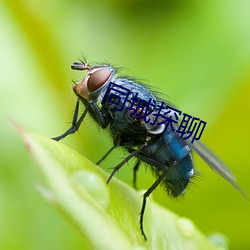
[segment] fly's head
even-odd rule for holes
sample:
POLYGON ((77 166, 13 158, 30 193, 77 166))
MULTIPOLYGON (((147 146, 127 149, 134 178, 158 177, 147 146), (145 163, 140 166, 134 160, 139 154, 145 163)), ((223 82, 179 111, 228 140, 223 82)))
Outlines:
POLYGON ((85 77, 74 85, 73 89, 76 95, 82 99, 82 98, 86 100, 90 99, 90 96, 98 96, 101 90, 106 86, 108 86, 108 84, 112 79, 116 78, 116 73, 114 68, 109 65, 89 66, 88 64, 81 62, 74 62, 71 67, 72 69, 77 70, 84 70, 88 71, 85 77))

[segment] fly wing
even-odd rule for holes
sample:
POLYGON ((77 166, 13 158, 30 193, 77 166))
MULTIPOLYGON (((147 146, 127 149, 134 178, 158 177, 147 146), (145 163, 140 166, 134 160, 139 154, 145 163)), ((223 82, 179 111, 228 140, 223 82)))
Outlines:
POLYGON ((214 171, 220 175, 235 187, 242 195, 248 199, 247 195, 245 194, 241 188, 237 185, 235 176, 233 174, 225 164, 210 150, 202 143, 196 140, 194 144, 192 143, 188 140, 186 140, 186 141, 191 148, 211 167, 214 171))

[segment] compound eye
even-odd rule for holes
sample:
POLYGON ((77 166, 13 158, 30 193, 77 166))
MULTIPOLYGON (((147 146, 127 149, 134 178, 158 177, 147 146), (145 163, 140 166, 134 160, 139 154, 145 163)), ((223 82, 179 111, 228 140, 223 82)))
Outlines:
POLYGON ((104 68, 96 71, 91 74, 90 75, 88 80, 87 85, 89 91, 92 92, 98 89, 99 88, 107 81, 111 74, 109 70, 104 68))

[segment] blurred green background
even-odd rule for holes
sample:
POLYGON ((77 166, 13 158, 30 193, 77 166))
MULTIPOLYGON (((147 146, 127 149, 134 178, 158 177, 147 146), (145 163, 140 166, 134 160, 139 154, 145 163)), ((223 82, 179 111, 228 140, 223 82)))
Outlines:
MULTIPOLYGON (((50 137, 59 135, 69 127, 76 99, 72 91, 72 81, 82 78, 82 73, 70 70, 71 63, 84 54, 90 62, 107 61, 113 64, 127 68, 123 73, 144 79, 162 92, 183 111, 208 122, 201 139, 228 164, 237 177, 239 184, 250 197, 249 172, 249 151, 250 65, 250 0, 172 1, 159 1, 133 0, 79 1, 39 0, 35 1, 0 1, 0 8, 0 192, 0 249, 81 249, 82 237, 57 211, 40 196, 34 187, 39 181, 39 176, 18 134, 8 120, 8 116, 26 129, 50 137)), ((204 177, 196 179, 184 197, 175 201, 166 196, 161 187, 152 195, 156 201, 182 216, 190 218, 206 235, 217 231, 227 236, 230 243, 230 249, 250 249, 250 202, 245 199, 229 184, 213 172, 199 159, 195 157, 197 169, 204 177)), ((89 117, 81 127, 80 131, 62 141, 95 162, 110 148, 112 142, 105 132, 98 130, 89 117)), ((149 170, 142 168, 139 173, 138 187, 146 189, 154 180, 149 170)), ((124 152, 117 150, 101 165, 108 171, 124 157, 124 152)), ((132 163, 119 170, 117 177, 130 184, 132 183, 132 163)))

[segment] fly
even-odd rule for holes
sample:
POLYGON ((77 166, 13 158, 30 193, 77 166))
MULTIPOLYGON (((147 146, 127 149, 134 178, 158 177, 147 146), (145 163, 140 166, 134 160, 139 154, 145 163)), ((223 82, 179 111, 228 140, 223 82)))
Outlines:
MULTIPOLYGON (((152 193, 159 184, 162 184, 169 195, 175 197, 183 194, 195 173, 194 164, 192 157, 192 151, 196 152, 213 170, 219 174, 229 182, 240 192, 246 197, 244 193, 236 183, 235 177, 225 164, 218 159, 207 147, 198 141, 201 135, 194 134, 193 139, 188 137, 186 132, 181 132, 181 124, 172 122, 169 127, 165 122, 164 118, 169 120, 173 115, 177 119, 181 117, 174 105, 158 97, 157 94, 150 90, 148 86, 128 77, 119 77, 115 68, 109 64, 97 65, 91 66, 84 62, 74 62, 71 67, 74 70, 78 70, 87 71, 87 75, 73 86, 73 90, 78 98, 76 104, 71 127, 63 134, 52 139, 58 141, 78 130, 88 112, 91 116, 100 127, 109 131, 113 139, 113 146, 98 163, 100 163, 114 148, 119 147, 125 148, 128 154, 121 163, 115 166, 107 181, 108 184, 116 172, 127 162, 132 158, 137 158, 134 168, 134 187, 136 180, 136 173, 141 164, 144 163, 148 165, 156 176, 156 180, 144 194, 140 215, 140 229, 145 240, 146 236, 143 226, 143 218, 146 206, 147 197, 152 193), (84 111, 79 117, 79 106, 81 102, 85 107, 84 111), (157 116, 158 122, 154 121, 157 116), (170 107, 171 112, 167 111, 170 107)), ((197 126, 203 131, 206 123, 201 121, 197 126)))

